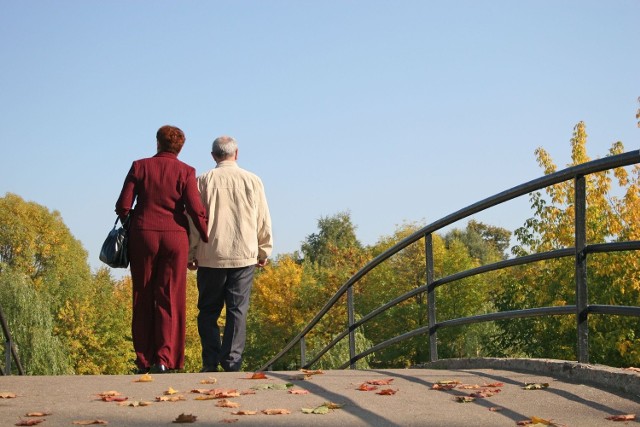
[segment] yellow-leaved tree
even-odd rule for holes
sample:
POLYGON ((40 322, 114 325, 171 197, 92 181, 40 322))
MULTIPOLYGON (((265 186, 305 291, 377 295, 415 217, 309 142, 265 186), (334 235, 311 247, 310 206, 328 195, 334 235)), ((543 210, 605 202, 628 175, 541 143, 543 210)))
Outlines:
MULTIPOLYGON (((640 166, 602 172, 586 176, 586 203, 587 244, 615 241, 636 240, 640 239, 639 195, 640 166)), ((575 212, 573 180, 546 188, 546 198, 540 191, 530 195, 535 215, 514 233, 520 244, 513 250, 518 256, 574 246, 574 218, 575 212)), ((515 269, 510 277, 504 281, 497 303, 502 310, 575 304, 575 276, 573 259, 545 261, 515 269)), ((574 316, 552 316, 541 318, 501 322, 504 332, 498 342, 512 354, 533 357, 549 357, 572 360, 576 359, 576 322, 574 316)), ((588 259, 588 274, 589 304, 640 305, 640 265, 637 252, 591 254, 588 259)), ((618 366, 640 365, 640 319, 627 317, 591 315, 589 319, 589 346, 590 362, 618 366)), ((591 160, 586 151, 587 136, 585 123, 581 122, 575 126, 571 143, 571 162, 566 166, 574 166, 591 160)), ((538 162, 546 174, 554 173, 557 169, 547 151, 540 147, 536 152, 538 162)), ((610 149, 610 155, 622 153, 624 149, 622 142, 615 142, 610 149)))

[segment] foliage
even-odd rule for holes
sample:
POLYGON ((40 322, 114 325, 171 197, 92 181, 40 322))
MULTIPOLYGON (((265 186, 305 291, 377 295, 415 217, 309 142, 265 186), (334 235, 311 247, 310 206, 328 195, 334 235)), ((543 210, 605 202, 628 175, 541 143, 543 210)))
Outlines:
POLYGON ((63 342, 53 334, 53 318, 48 308, 49 302, 48 296, 39 294, 35 289, 29 277, 9 267, 5 263, 0 270, 0 298, 4 315, 22 366, 27 375, 50 375, 69 374, 73 373, 63 342))
POLYGON ((331 217, 323 217, 318 220, 318 225, 319 231, 306 237, 306 241, 302 244, 301 249, 306 261, 312 263, 316 263, 321 266, 327 266, 335 258, 331 252, 332 248, 349 249, 361 249, 361 245, 357 239, 355 233, 356 227, 352 224, 349 212, 341 212, 331 217))
MULTIPOLYGON (((198 310, 197 306, 198 298, 198 293, 196 276, 195 272, 188 271, 187 276, 186 307, 186 325, 185 348, 185 361, 184 372, 199 372, 202 367, 201 345, 199 335, 197 323, 198 310)), ((224 324, 224 313, 223 311, 220 321, 224 324)))
MULTIPOLYGON (((245 366, 257 369, 280 349, 284 347, 299 331, 303 325, 307 313, 303 312, 303 294, 300 292, 303 278, 303 267, 290 256, 283 256, 269 264, 260 272, 255 277, 248 323, 248 344, 245 353, 245 366)), ((295 364, 295 360, 282 360, 283 366, 295 364)))
MULTIPOLYGON (((588 244, 640 239, 640 168, 636 165, 629 171, 624 168, 592 174, 585 177, 587 202, 586 215, 588 244), (611 175, 618 180, 615 194, 611 191, 613 179, 611 175)), ((575 304, 574 277, 574 266, 572 258, 559 261, 545 261, 519 268, 504 280, 502 289, 497 297, 497 306, 502 310, 575 304)), ((514 253, 519 256, 573 246, 575 205, 572 180, 546 188, 546 198, 539 192, 532 194, 531 199, 535 215, 515 232, 520 244, 514 248, 514 253)), ((501 322, 505 334, 500 341, 503 345, 510 343, 512 350, 530 357, 550 357, 562 359, 576 359, 575 317, 567 316, 553 318, 533 319, 511 323, 501 322)), ((591 255, 588 260, 589 303, 598 304, 636 305, 640 299, 640 267, 636 253, 622 253, 591 255)), ((593 316, 589 317, 590 337, 590 362, 619 366, 640 364, 640 339, 637 335, 640 323, 637 319, 593 316)), ((587 133, 583 122, 576 124, 571 142, 572 150, 570 167, 590 160, 586 151, 587 133)), ((539 163, 547 175, 554 172, 557 168, 546 151, 540 147, 536 152, 539 163)), ((621 142, 612 145, 610 154, 618 154, 625 150, 621 142)))
POLYGON ((129 286, 115 284, 107 269, 102 269, 92 276, 87 261, 87 253, 78 240, 74 238, 58 213, 9 193, 0 202, 0 274, 3 278, 1 291, 7 295, 3 300, 3 309, 12 314, 9 320, 15 330, 16 342, 25 354, 27 371, 41 374, 74 373, 78 374, 127 373, 131 368, 129 307, 131 303, 129 286), (26 294, 31 300, 24 300, 26 294), (26 306, 29 301, 33 306, 26 306))

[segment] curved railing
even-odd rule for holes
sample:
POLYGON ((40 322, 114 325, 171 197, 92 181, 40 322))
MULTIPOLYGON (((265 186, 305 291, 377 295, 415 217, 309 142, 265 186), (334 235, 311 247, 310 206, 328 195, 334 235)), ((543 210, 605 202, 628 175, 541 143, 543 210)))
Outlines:
POLYGON ((640 150, 629 152, 592 161, 564 169, 517 186, 480 201, 433 222, 400 241, 373 259, 344 283, 307 325, 275 356, 259 369, 268 370, 297 344, 301 347, 301 367, 310 367, 343 338, 349 336, 350 360, 338 368, 355 367, 355 362, 375 352, 394 344, 422 334, 429 334, 430 357, 432 362, 438 360, 437 339, 437 329, 489 321, 551 315, 575 315, 577 324, 577 343, 578 363, 588 363, 588 326, 587 321, 589 314, 640 316, 640 306, 589 305, 587 299, 587 255, 595 253, 640 250, 640 241, 631 241, 586 245, 586 175, 640 163, 640 150), (435 280, 433 276, 433 257, 432 234, 458 221, 487 209, 529 193, 573 179, 575 188, 575 246, 506 260, 464 271, 435 280), (454 319, 436 322, 435 289, 448 283, 483 273, 544 260, 575 257, 576 304, 499 312, 454 319), (355 322, 353 286, 369 272, 395 254, 423 238, 425 239, 427 281, 425 285, 414 289, 379 307, 355 322), (425 292, 427 293, 428 325, 405 333, 375 345, 359 354, 355 353, 355 330, 381 313, 410 298, 425 292), (305 337, 318 323, 345 293, 347 294, 347 328, 340 333, 310 361, 306 361, 305 337))

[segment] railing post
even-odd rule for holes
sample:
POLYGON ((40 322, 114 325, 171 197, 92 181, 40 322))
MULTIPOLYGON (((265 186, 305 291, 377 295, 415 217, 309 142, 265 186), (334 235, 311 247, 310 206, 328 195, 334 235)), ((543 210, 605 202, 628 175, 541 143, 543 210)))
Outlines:
MULTIPOLYGON (((355 322, 354 307, 354 303, 353 288, 351 285, 347 290, 348 317, 349 339, 349 353, 350 361, 354 360, 356 354, 355 343, 355 330, 352 328, 355 322)), ((355 363, 351 361, 350 365, 350 369, 355 369, 356 367, 355 363)))
POLYGON ((427 295, 427 305, 429 333, 430 361, 434 362, 438 360, 437 343, 437 333, 435 328, 436 320, 436 312, 435 289, 430 287, 434 280, 433 246, 432 235, 430 233, 425 235, 425 244, 426 280, 428 288, 427 295))
POLYGON ((304 367, 306 364, 306 343, 304 335, 300 340, 300 357, 301 365, 299 366, 304 367))
POLYGON ((586 244, 586 181, 584 176, 577 176, 575 180, 574 198, 575 208, 575 265, 576 299, 577 345, 577 355, 579 363, 589 363, 588 334, 588 298, 587 275, 587 258, 585 250, 586 244))

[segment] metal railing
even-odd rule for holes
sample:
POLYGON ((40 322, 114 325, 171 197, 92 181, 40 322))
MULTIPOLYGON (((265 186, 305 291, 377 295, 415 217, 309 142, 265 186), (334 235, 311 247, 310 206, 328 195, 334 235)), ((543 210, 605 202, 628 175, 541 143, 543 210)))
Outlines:
POLYGON ((11 365, 12 356, 15 362, 19 375, 24 375, 24 371, 12 340, 11 335, 2 310, 0 305, 0 323, 5 339, 5 360, 4 369, 0 366, 0 375, 10 375, 12 370, 11 365))
POLYGON ((433 363, 438 360, 437 330, 442 328, 498 320, 553 315, 575 315, 577 326, 577 349, 578 363, 589 363, 588 342, 588 317, 590 313, 640 317, 640 306, 593 305, 587 302, 587 255, 595 253, 640 250, 640 241, 630 241, 586 245, 586 175, 640 163, 640 150, 607 157, 564 169, 517 186, 480 201, 433 222, 400 241, 373 259, 344 283, 307 325, 275 356, 259 369, 268 370, 299 342, 301 351, 300 364, 303 368, 310 367, 339 342, 348 335, 350 359, 338 369, 354 368, 357 361, 375 352, 394 344, 422 334, 428 334, 430 359, 433 363), (509 259, 456 273, 449 276, 434 280, 432 234, 460 220, 520 196, 573 179, 575 192, 575 246, 566 248, 509 259), (438 322, 436 318, 435 289, 446 284, 482 273, 549 259, 558 259, 566 257, 575 257, 575 305, 557 306, 498 312, 454 319, 438 322), (426 284, 410 291, 379 307, 355 322, 353 286, 373 269, 395 254, 423 238, 425 239, 426 262, 426 284), (426 291, 427 298, 428 325, 418 328, 377 344, 357 355, 355 349, 355 330, 385 311, 410 298, 426 291), (305 337, 346 292, 347 298, 347 327, 309 361, 306 360, 305 337))

